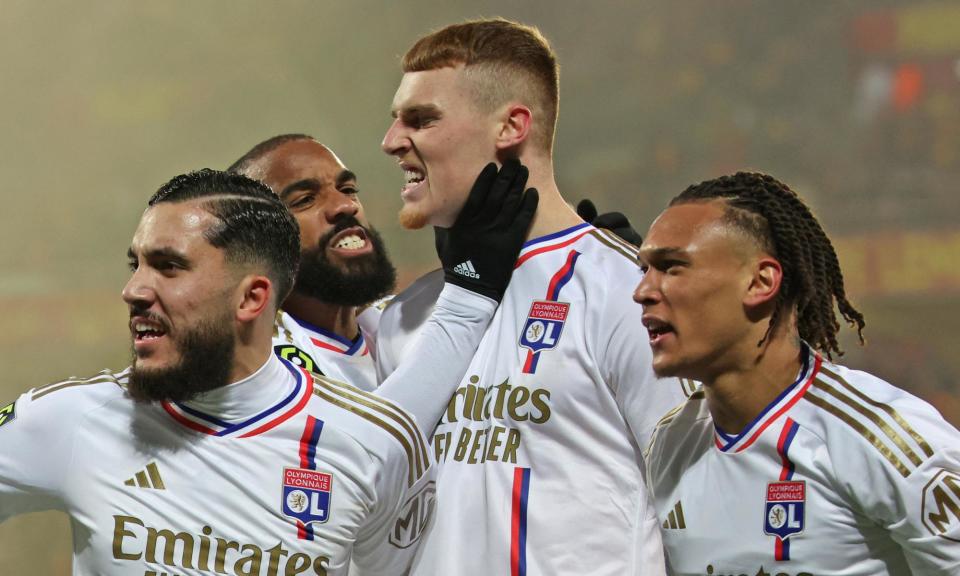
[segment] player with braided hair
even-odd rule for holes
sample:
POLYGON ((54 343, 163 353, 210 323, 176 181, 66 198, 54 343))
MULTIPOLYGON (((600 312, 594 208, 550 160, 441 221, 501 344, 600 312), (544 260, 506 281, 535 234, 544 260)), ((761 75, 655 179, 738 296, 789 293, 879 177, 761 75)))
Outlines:
POLYGON ((862 330, 865 324, 863 315, 850 304, 845 295, 842 272, 832 243, 806 205, 793 190, 769 175, 758 173, 740 172, 730 176, 725 176, 689 187, 671 202, 670 206, 712 199, 726 199, 730 209, 726 217, 736 220, 742 218, 742 228, 753 236, 771 255, 782 255, 783 275, 782 285, 764 340, 782 319, 783 312, 796 304, 798 311, 798 330, 801 338, 832 358, 832 352, 842 356, 836 337, 839 327, 834 311, 834 301, 846 321, 857 326, 858 336, 863 344, 862 330))
POLYGON ((741 173, 700 183, 680 193, 650 227, 638 256, 645 273, 633 298, 643 306, 643 324, 648 328, 656 373, 701 381, 701 388, 659 422, 647 452, 647 477, 661 526, 669 571, 674 574, 766 574, 925 575, 958 574, 960 562, 960 434, 927 403, 871 375, 831 363, 831 354, 840 354, 836 308, 861 336, 865 318, 847 301, 840 266, 831 242, 807 206, 788 186, 765 174, 741 173))

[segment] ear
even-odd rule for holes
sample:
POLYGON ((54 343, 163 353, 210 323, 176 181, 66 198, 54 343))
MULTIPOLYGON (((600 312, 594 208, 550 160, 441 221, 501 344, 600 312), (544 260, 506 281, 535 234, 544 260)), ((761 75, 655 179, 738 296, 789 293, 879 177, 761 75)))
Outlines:
POLYGON ((529 108, 521 104, 514 103, 507 106, 503 120, 500 125, 496 140, 496 146, 498 150, 503 150, 517 147, 526 141, 530 133, 532 124, 532 113, 529 108))
POLYGON ((244 276, 238 287, 239 304, 236 309, 236 319, 241 322, 251 322, 263 314, 272 312, 272 298, 273 292, 271 280, 264 275, 251 275, 244 276))
POLYGON ((744 305, 750 308, 757 308, 774 302, 780 290, 783 274, 781 264, 775 258, 768 256, 763 256, 754 265, 752 276, 744 298, 744 305))

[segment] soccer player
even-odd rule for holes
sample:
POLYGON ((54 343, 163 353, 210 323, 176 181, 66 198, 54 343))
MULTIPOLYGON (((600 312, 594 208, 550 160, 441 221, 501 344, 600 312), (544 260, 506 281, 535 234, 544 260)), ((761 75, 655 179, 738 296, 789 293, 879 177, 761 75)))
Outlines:
MULTIPOLYGON (((437 519, 423 541, 412 573, 477 575, 660 574, 663 569, 658 527, 646 495, 640 453, 660 416, 683 399, 680 386, 655 381, 639 309, 629 306, 629 292, 640 276, 635 261, 636 249, 612 234, 585 224, 562 198, 553 177, 552 147, 558 100, 557 65, 552 49, 537 29, 504 20, 484 20, 449 26, 420 39, 403 57, 403 76, 392 104, 393 121, 382 142, 383 150, 396 158, 405 176, 400 217, 405 227, 448 226, 457 219, 471 186, 468 176, 488 162, 518 157, 529 170, 529 183, 540 191, 540 206, 502 302, 464 378, 449 387, 453 394, 424 398, 446 404, 432 443, 439 467, 437 519)), ((404 352, 408 335, 433 302, 442 278, 476 276, 474 260, 466 259, 449 271, 421 279, 385 308, 378 333, 379 367, 385 374, 404 352)))
POLYGON ((648 478, 662 526, 669 572, 679 575, 757 575, 764 576, 837 575, 955 575, 960 573, 960 434, 927 403, 871 375, 832 363, 832 355, 839 355, 837 310, 861 334, 864 318, 847 300, 841 270, 831 242, 802 200, 785 185, 766 174, 739 173, 688 187, 653 223, 639 253, 646 274, 636 289, 635 300, 641 304, 656 373, 699 380, 703 387, 659 423, 647 456, 648 478))
MULTIPOLYGON (((291 359, 317 373, 350 383, 371 392, 377 385, 370 340, 358 324, 357 312, 360 307, 374 303, 391 292, 395 285, 396 272, 387 255, 383 240, 366 218, 356 177, 329 148, 305 134, 286 134, 270 138, 256 145, 228 168, 229 172, 239 173, 264 183, 278 195, 297 220, 300 229, 301 261, 293 291, 283 303, 274 340, 276 354, 291 359)), ((365 325, 376 328, 379 309, 371 305, 361 313, 372 317, 365 325)))
MULTIPOLYGON (((300 250, 296 221, 268 187, 239 175, 207 170, 173 178, 152 197, 129 247, 132 275, 122 294, 129 308, 134 361, 128 370, 61 382, 33 389, 0 410, 0 520, 32 510, 61 509, 70 515, 74 537, 74 571, 78 574, 233 574, 237 575, 344 574, 351 556, 360 573, 395 574, 405 571, 432 508, 434 487, 426 443, 413 417, 393 403, 320 376, 271 353, 275 313, 292 286, 300 250)), ((531 200, 516 201, 517 186, 501 196, 498 186, 478 186, 474 206, 498 216, 481 230, 471 220, 448 231, 449 238, 494 236, 494 245, 504 248, 504 237, 522 238, 532 213, 531 200)), ((424 332, 425 346, 446 327, 475 311, 481 316, 490 297, 454 285, 456 300, 434 317, 440 329, 424 332)))

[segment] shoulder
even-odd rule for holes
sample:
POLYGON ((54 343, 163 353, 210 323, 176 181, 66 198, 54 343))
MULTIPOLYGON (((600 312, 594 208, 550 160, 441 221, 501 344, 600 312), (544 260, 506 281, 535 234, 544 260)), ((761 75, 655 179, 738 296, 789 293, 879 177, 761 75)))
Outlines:
POLYGON ((95 375, 87 377, 74 377, 34 388, 24 393, 15 401, 0 409, 3 424, 18 418, 46 426, 55 426, 62 429, 86 415, 113 401, 128 399, 126 389, 129 372, 129 368, 119 372, 104 370, 95 375))
POLYGON ((704 392, 700 388, 660 418, 654 428, 653 435, 646 451, 648 459, 660 459, 664 456, 670 456, 680 447, 694 443, 699 443, 706 432, 712 437, 712 421, 706 403, 704 392))
MULTIPOLYGON (((649 473, 651 483, 663 485, 667 482, 663 479, 676 473, 669 470, 683 470, 691 460, 696 460, 703 451, 711 447, 713 440, 713 422, 710 416, 703 390, 696 390, 692 395, 663 416, 654 428, 653 434, 644 454, 649 473)), ((673 478, 670 482, 677 480, 673 478)))
POLYGON ((826 444, 836 467, 853 466, 867 458, 880 462, 905 479, 942 449, 956 445, 960 438, 960 433, 946 422, 931 405, 911 394, 873 375, 824 361, 818 373, 802 399, 813 408, 801 424, 806 426, 826 444))
POLYGON ((410 486, 426 473, 429 463, 426 441, 415 420, 407 411, 390 401, 351 385, 328 378, 314 375, 313 393, 322 403, 324 417, 337 425, 340 432, 352 437, 374 458, 407 469, 408 482, 410 486))

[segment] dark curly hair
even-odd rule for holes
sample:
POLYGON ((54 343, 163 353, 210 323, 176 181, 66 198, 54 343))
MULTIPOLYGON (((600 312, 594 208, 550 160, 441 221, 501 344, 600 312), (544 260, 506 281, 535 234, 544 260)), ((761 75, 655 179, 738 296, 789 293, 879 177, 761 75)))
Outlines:
POLYGON ((292 289, 300 258, 299 228, 296 221, 276 195, 265 185, 242 175, 209 169, 204 169, 175 177, 160 188, 148 201, 149 206, 164 203, 177 203, 192 200, 202 200, 204 209, 220 220, 203 234, 212 245, 223 250, 227 261, 236 264, 262 266, 275 286, 276 306, 282 303, 292 289))
POLYGON ((856 326, 859 339, 863 345, 864 316, 847 300, 840 265, 832 243, 806 204, 785 184, 766 174, 747 172, 740 172, 690 186, 670 202, 669 206, 720 199, 726 203, 726 221, 740 229, 756 240, 763 249, 779 260, 783 270, 783 278, 768 329, 758 345, 764 342, 792 308, 796 308, 799 336, 832 359, 832 353, 843 356, 836 337, 840 327, 835 310, 835 305, 847 323, 856 326))

